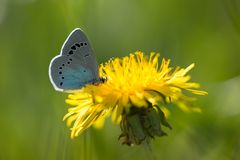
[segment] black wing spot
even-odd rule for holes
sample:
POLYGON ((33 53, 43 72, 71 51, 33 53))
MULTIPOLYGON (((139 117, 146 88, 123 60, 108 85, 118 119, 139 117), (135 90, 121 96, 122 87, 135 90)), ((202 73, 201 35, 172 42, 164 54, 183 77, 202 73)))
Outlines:
POLYGON ((63 82, 60 82, 60 86, 64 85, 63 84, 63 82))
POLYGON ((59 72, 59 74, 62 74, 62 72, 59 72))
POLYGON ((86 70, 82 71, 85 72, 86 72, 86 70))
POLYGON ((83 43, 80 43, 81 46, 83 46, 83 43))
POLYGON ((62 66, 65 66, 65 64, 62 64, 62 66))
POLYGON ((72 49, 70 52, 69 50, 69 54, 72 55, 73 53, 72 49))
POLYGON ((67 64, 70 64, 70 62, 67 62, 67 64))
POLYGON ((71 57, 69 60, 72 61, 71 57))
POLYGON ((78 47, 80 47, 80 44, 76 43, 75 45, 78 47))
POLYGON ((72 46, 71 49, 76 50, 76 46, 72 46))
POLYGON ((86 55, 83 56, 85 57, 90 56, 88 55, 90 54, 86 54, 86 55))
POLYGON ((62 69, 62 67, 59 67, 59 69, 62 69))
POLYGON ((85 45, 87 45, 86 41, 84 44, 85 45))
POLYGON ((64 77, 61 78, 64 79, 64 77))

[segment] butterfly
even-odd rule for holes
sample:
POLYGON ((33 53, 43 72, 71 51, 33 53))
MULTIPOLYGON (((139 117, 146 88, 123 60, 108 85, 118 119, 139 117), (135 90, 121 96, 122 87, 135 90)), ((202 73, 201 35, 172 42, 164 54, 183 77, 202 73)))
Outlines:
POLYGON ((57 91, 68 92, 73 92, 81 88, 87 84, 94 84, 102 81, 100 77, 99 78, 98 65, 95 55, 94 51, 87 37, 81 29, 75 28, 69 35, 62 46, 60 54, 54 57, 51 61, 49 67, 49 74, 50 80, 52 84, 57 91))

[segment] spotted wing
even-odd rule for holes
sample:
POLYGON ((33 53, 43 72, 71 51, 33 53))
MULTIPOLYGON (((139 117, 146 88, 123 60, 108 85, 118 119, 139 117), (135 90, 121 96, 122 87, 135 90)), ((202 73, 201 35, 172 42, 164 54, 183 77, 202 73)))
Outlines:
POLYGON ((94 52, 85 34, 80 29, 76 29, 72 31, 63 45, 60 55, 53 58, 50 64, 49 69, 49 73, 50 79, 55 89, 59 91, 68 91, 80 89, 80 88, 89 83, 94 83, 99 81, 98 68, 94 52))

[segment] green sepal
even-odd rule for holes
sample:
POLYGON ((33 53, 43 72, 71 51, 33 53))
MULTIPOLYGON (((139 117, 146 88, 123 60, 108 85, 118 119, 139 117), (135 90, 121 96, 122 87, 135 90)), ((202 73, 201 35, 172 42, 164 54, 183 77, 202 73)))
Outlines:
POLYGON ((150 134, 149 136, 153 137, 157 135, 158 136, 163 136, 167 135, 163 130, 162 132, 161 125, 161 121, 160 117, 156 111, 152 108, 150 110, 146 112, 146 120, 144 121, 148 121, 150 122, 150 126, 152 127, 146 128, 145 128, 148 132, 150 134))
POLYGON ((127 114, 122 115, 122 120, 120 124, 122 132, 118 139, 122 141, 122 144, 132 145, 149 144, 150 140, 156 136, 160 136, 159 137, 167 135, 162 129, 162 125, 169 128, 169 129, 173 129, 172 128, 169 123, 168 123, 164 114, 158 106, 154 106, 151 105, 150 104, 148 108, 140 108, 132 106, 129 112, 125 113, 127 114))

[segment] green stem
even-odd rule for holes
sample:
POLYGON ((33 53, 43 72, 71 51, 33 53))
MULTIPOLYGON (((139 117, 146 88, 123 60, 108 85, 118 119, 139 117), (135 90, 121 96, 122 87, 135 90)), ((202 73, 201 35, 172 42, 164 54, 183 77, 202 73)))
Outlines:
POLYGON ((151 146, 147 141, 143 141, 143 143, 142 143, 144 148, 146 152, 147 158, 150 160, 156 160, 156 158, 154 154, 153 153, 151 146))

